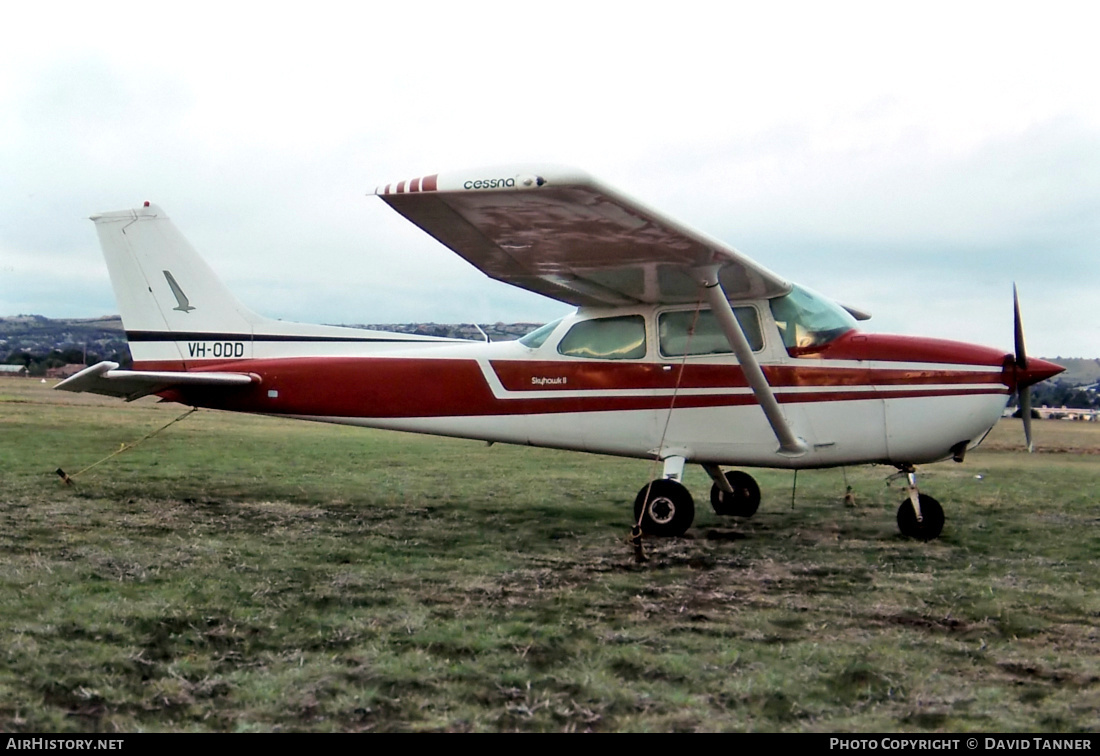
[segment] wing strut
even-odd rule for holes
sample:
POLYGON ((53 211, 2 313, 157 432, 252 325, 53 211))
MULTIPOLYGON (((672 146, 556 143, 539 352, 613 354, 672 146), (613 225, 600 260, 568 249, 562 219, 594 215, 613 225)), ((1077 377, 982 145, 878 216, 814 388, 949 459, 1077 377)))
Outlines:
POLYGON ((756 359, 718 279, 718 265, 695 269, 700 277, 700 285, 703 289, 717 321, 740 364, 742 370, 780 445, 778 453, 785 456, 796 457, 805 454, 809 449, 805 442, 796 436, 783 414, 773 392, 756 359))

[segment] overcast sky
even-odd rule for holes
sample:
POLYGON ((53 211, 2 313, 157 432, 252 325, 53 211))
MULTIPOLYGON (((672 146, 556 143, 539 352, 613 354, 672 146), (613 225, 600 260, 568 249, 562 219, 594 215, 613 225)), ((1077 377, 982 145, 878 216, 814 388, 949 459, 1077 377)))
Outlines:
POLYGON ((545 321, 569 310, 562 304, 489 280, 370 195, 376 184, 481 165, 542 162, 572 165, 733 246, 780 274, 873 314, 870 330, 939 336, 1012 348, 1011 282, 1019 283, 1030 354, 1100 357, 1100 50, 1097 11, 1088 3, 717 3, 669 2, 407 3, 69 3, 5 5, 0 48, 0 313, 84 318, 117 312, 89 214, 156 202, 244 301, 266 316, 325 323, 545 321))

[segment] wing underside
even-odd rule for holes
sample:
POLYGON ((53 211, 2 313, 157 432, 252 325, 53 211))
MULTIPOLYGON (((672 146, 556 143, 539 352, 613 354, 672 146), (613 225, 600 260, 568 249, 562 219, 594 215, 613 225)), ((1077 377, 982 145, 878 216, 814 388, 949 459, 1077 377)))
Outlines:
POLYGON ((665 216, 579 172, 565 169, 509 169, 429 176, 379 187, 375 193, 402 215, 493 278, 578 306, 614 306, 636 304, 671 304, 697 302, 701 293, 693 269, 718 265, 721 286, 729 299, 768 298, 788 293, 791 284, 725 244, 665 216))

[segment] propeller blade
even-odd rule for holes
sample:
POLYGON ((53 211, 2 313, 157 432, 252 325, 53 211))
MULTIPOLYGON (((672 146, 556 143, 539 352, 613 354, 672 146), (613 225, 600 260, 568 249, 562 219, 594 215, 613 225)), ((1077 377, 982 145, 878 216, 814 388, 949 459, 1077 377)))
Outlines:
POLYGON ((1032 418, 1031 395, 1030 387, 1022 387, 1018 388, 1019 408, 1023 425, 1027 450, 1031 454, 1034 450, 1034 446, 1032 432, 1032 418))
POLYGON ((1032 431, 1032 410, 1030 386, 1063 371, 1061 366, 1039 359, 1034 360, 1030 370, 1025 344, 1017 287, 1014 282, 1013 286, 1014 312, 1015 380, 1020 414, 1023 424, 1026 444, 1028 453, 1034 452, 1034 443, 1032 431))
POLYGON ((1015 361, 1018 368, 1026 370, 1028 366, 1028 361, 1025 347, 1024 336, 1017 289, 1015 282, 1013 285, 1014 307, 1014 335, 1015 361))

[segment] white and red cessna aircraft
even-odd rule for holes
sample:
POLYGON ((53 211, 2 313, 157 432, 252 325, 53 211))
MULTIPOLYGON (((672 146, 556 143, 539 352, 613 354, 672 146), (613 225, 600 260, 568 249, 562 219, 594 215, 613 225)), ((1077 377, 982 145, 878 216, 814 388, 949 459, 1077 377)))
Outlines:
POLYGON ((1063 370, 1055 364, 1025 356, 1017 306, 1015 355, 994 348, 934 339, 863 333, 856 323, 868 317, 790 282, 757 264, 732 247, 662 215, 573 169, 513 168, 433 175, 385 185, 375 195, 491 277, 578 307, 576 311, 513 342, 483 343, 279 321, 258 315, 237 301, 156 205, 93 216, 130 345, 133 369, 102 361, 59 384, 57 388, 133 398, 154 394, 186 405, 396 430, 662 460, 663 476, 642 488, 634 504, 637 523, 648 535, 681 536, 694 520, 694 499, 681 481, 686 462, 699 463, 712 479, 711 502, 718 515, 751 516, 760 502, 759 487, 748 473, 721 470, 722 465, 800 469, 875 463, 894 465, 909 483, 897 514, 901 532, 924 540, 939 536, 945 518, 939 502, 917 489, 914 465, 953 457, 959 462, 995 425, 1013 392, 1019 392, 1030 445, 1028 387, 1063 370))

